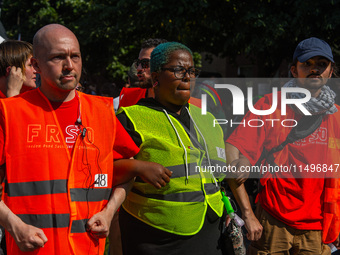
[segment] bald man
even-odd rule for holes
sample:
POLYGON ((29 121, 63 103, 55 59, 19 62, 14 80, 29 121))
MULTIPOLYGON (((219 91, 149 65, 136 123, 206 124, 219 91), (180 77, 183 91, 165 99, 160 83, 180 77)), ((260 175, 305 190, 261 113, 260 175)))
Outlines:
POLYGON ((105 241, 113 215, 124 199, 130 183, 118 185, 120 178, 113 178, 113 167, 117 171, 127 165, 132 166, 130 158, 137 154, 139 150, 115 118, 112 98, 105 98, 83 94, 75 90, 81 76, 82 60, 78 40, 71 30, 59 24, 50 24, 40 29, 34 37, 32 64, 41 77, 41 88, 23 94, 17 97, 0 100, 0 165, 2 170, 0 174, 2 181, 6 175, 5 199, 0 204, 0 224, 9 232, 6 236, 8 254, 45 254, 103 254, 105 241), (116 189, 111 189, 116 185, 116 189))

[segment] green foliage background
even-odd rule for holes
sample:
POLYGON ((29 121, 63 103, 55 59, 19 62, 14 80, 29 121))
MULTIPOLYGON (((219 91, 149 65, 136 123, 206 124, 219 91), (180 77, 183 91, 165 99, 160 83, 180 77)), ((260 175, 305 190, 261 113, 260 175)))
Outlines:
POLYGON ((31 42, 35 32, 44 25, 51 23, 60 23, 70 28, 79 38, 82 50, 84 65, 88 74, 95 75, 101 75, 110 80, 123 82, 126 78, 126 73, 139 51, 141 42, 148 38, 164 38, 170 41, 178 41, 183 43, 194 51, 196 64, 200 65, 201 61, 200 56, 197 52, 207 52, 220 56, 226 56, 232 60, 242 53, 258 64, 260 75, 264 77, 271 77, 284 59, 290 60, 293 51, 296 45, 300 40, 313 36, 321 38, 330 43, 336 53, 338 53, 340 38, 340 6, 338 0, 312 1, 298 0, 291 1, 283 0, 185 0, 170 1, 150 0, 141 1, 133 0, 42 0, 35 1, 19 0, 3 0, 1 20, 10 38, 17 39, 20 33, 22 40, 31 42))

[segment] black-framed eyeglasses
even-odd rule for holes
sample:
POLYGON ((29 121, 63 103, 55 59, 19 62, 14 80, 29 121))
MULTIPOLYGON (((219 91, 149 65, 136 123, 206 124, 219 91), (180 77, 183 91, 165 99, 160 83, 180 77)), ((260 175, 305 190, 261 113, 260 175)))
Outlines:
POLYGON ((183 79, 186 75, 188 73, 190 78, 198 78, 199 74, 200 74, 200 70, 192 67, 192 68, 187 69, 183 67, 177 66, 179 67, 169 68, 163 68, 162 66, 161 70, 168 70, 174 73, 175 77, 179 79, 183 79))
POLYGON ((150 67, 150 59, 145 58, 143 59, 136 59, 134 62, 136 66, 137 69, 138 67, 141 63, 142 68, 145 69, 150 67))

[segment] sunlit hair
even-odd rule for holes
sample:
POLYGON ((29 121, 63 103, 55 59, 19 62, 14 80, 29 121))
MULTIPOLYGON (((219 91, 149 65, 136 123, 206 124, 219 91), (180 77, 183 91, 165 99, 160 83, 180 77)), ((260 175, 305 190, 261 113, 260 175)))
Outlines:
POLYGON ((150 71, 152 72, 156 72, 160 71, 162 66, 168 63, 171 55, 174 51, 181 50, 188 52, 191 56, 193 55, 191 50, 186 46, 180 43, 176 42, 167 42, 165 43, 160 44, 152 51, 151 55, 150 64, 150 71))
POLYGON ((20 67, 22 71, 23 75, 24 74, 26 61, 33 55, 33 49, 32 44, 27 42, 14 40, 6 40, 0 44, 0 76, 5 76, 6 74, 6 68, 10 66, 20 67))

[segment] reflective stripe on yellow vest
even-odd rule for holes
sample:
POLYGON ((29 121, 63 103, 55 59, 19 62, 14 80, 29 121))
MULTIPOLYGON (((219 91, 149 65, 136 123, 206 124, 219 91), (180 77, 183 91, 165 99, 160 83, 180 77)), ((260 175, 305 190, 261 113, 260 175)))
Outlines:
MULTIPOLYGON (((44 247, 30 254, 102 254, 105 247, 105 239, 96 240, 89 235, 85 228, 87 220, 105 207, 110 196, 112 188, 113 162, 113 147, 115 136, 115 120, 112 99, 95 97, 79 93, 79 99, 81 103, 82 125, 88 129, 85 137, 75 134, 77 136, 72 155, 71 156, 55 113, 46 97, 37 89, 23 94, 17 98, 10 98, 1 101, 5 118, 6 185, 5 202, 12 211, 22 219, 25 223, 33 225, 43 230, 48 239, 44 247)), ((6 237, 8 254, 27 254, 20 251, 12 237, 7 232, 6 237)))
MULTIPOLYGON (((161 111, 157 111, 143 106, 136 105, 126 108, 122 107, 120 111, 124 111, 133 124, 136 131, 140 134, 142 141, 137 159, 147 161, 156 162, 163 165, 173 172, 170 182, 165 187, 158 189, 147 183, 137 180, 123 205, 124 209, 129 213, 140 220, 158 229, 180 235, 195 235, 203 225, 208 204, 219 217, 223 213, 223 204, 221 200, 221 195, 215 177, 209 172, 199 168, 207 162, 207 154, 204 148, 203 139, 192 126, 192 132, 196 132, 200 146, 195 147, 182 125, 173 117, 161 111), (183 144, 187 152, 187 163, 185 156, 183 144), (174 126, 172 128, 169 117, 174 126), (189 167, 186 169, 186 162, 189 167)), ((210 157, 212 162, 225 166, 225 158, 219 158, 218 149, 224 148, 223 132, 220 127, 213 128, 213 115, 201 116, 199 108, 190 105, 190 111, 205 139, 210 157)), ((218 178, 217 182, 223 180, 218 178)))

